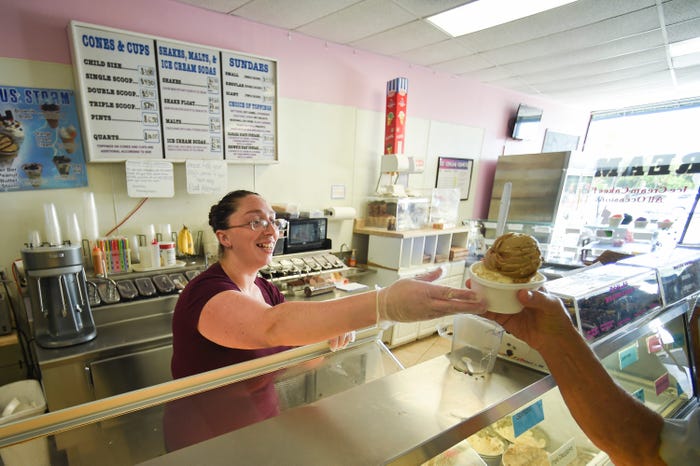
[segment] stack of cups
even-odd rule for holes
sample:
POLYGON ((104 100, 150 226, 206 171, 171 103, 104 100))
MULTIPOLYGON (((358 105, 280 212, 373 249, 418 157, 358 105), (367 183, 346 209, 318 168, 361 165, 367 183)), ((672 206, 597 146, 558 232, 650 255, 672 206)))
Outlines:
POLYGON ((84 235, 93 245, 99 236, 98 225, 98 220, 96 206, 94 196, 92 192, 83 193, 84 215, 85 230, 84 235))
POLYGON ((142 236, 143 240, 139 242, 139 252, 140 262, 144 268, 156 268, 160 266, 160 254, 158 240, 156 234, 155 227, 152 223, 144 227, 142 236))
POLYGON ((61 231, 55 206, 53 203, 44 204, 44 213, 45 227, 46 241, 52 246, 60 246, 62 243, 61 231))
POLYGON ((66 216, 67 224, 67 233, 70 244, 74 246, 81 245, 82 239, 81 231, 76 213, 71 213, 66 216))

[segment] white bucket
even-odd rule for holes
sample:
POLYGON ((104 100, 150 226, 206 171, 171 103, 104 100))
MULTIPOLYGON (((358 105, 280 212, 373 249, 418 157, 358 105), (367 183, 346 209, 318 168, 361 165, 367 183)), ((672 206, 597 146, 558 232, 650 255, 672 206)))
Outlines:
MULTIPOLYGON (((37 380, 23 380, 0 387, 0 424, 6 424, 44 413, 46 409, 46 403, 41 386, 37 380)), ((50 458, 47 437, 42 437, 0 449, 0 455, 5 466, 14 466, 35 465, 39 466, 50 465, 50 458)))

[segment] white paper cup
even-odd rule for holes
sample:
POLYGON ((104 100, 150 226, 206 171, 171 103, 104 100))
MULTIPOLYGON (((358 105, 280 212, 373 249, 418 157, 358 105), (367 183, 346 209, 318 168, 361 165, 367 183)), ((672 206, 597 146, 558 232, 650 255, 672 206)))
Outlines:
POLYGON ((469 269, 471 280, 471 289, 476 292, 478 296, 485 300, 489 311, 504 314, 514 314, 522 311, 522 306, 517 297, 517 291, 521 289, 536 289, 542 286, 546 281, 545 276, 538 271, 534 279, 526 283, 505 283, 492 281, 479 277, 474 271, 475 265, 481 267, 482 262, 478 262, 471 265, 469 269))

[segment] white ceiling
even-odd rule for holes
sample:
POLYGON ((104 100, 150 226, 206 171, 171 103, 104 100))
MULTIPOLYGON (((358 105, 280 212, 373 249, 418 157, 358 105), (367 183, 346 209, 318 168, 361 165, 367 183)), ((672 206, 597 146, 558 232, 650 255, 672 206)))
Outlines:
POLYGON ((700 0, 580 0, 565 6, 485 30, 452 38, 426 21, 427 17, 465 3, 471 0, 179 0, 194 5, 328 41, 392 57, 442 72, 471 78, 485 83, 589 110, 611 109, 700 96, 700 53, 686 56, 682 62, 671 60, 667 44, 700 36, 700 0))

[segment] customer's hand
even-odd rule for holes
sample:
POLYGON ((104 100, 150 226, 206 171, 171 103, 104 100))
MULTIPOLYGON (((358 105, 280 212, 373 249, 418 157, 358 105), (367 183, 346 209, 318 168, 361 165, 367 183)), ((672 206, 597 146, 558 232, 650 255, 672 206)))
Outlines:
POLYGON ((516 337, 524 341, 537 351, 545 342, 550 344, 560 338, 566 338, 570 331, 576 332, 568 312, 559 298, 540 291, 518 290, 518 300, 525 306, 521 312, 514 314, 504 314, 487 312, 482 315, 497 322, 507 331, 516 337))
POLYGON ((377 312, 380 321, 409 322, 432 319, 448 315, 461 313, 480 314, 485 311, 486 305, 474 292, 468 289, 461 289, 429 283, 424 280, 432 281, 440 276, 441 271, 438 269, 415 279, 403 279, 398 281, 386 288, 378 291, 378 301, 377 312))

